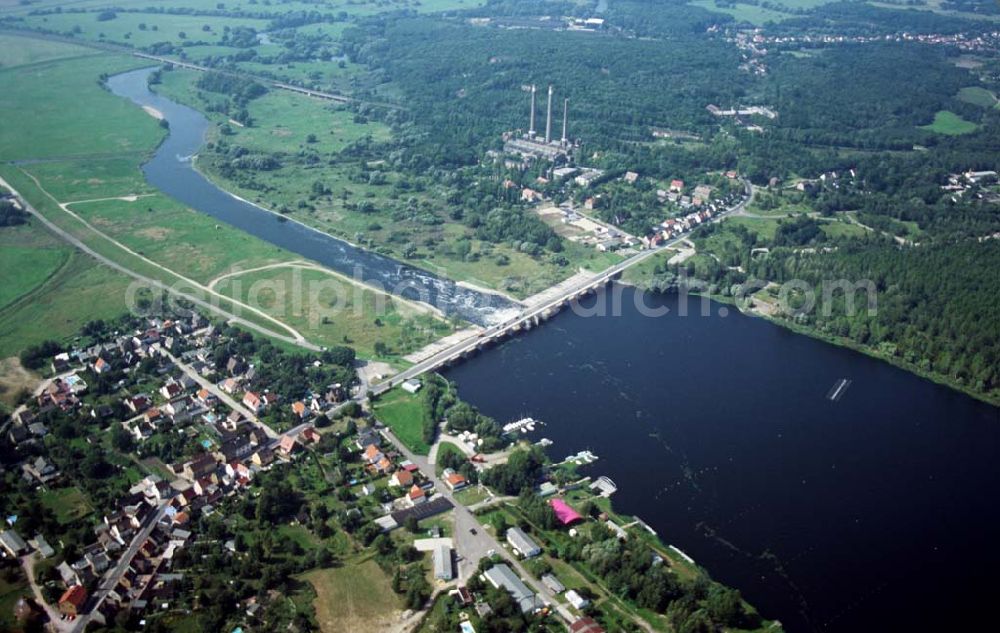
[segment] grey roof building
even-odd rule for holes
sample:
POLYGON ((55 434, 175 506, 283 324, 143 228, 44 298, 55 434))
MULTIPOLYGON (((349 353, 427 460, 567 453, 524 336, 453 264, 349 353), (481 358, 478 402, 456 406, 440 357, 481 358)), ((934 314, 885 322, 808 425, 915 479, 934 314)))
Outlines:
POLYGON ((539 555, 542 550, 524 531, 516 527, 510 527, 506 533, 506 540, 521 556, 528 558, 539 555))
POLYGON ((28 552, 28 545, 20 535, 15 530, 8 530, 0 533, 0 544, 10 555, 15 557, 28 552))
POLYGON ((435 578, 447 581, 454 578, 451 554, 451 549, 446 545, 440 545, 433 550, 433 565, 435 578))
POLYGON ((552 574, 543 574, 540 579, 542 583, 552 591, 557 594, 561 593, 565 590, 565 586, 552 574))
POLYGON ((487 570, 484 575, 493 587, 506 589, 518 604, 523 613, 531 613, 541 607, 541 602, 535 595, 514 573, 508 565, 500 563, 487 570))

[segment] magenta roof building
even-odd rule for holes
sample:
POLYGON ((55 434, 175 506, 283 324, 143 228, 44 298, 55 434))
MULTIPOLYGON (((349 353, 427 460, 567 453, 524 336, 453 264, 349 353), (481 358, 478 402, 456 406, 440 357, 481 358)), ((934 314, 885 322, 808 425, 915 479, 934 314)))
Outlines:
POLYGON ((549 501, 557 519, 561 525, 566 526, 573 524, 574 522, 582 520, 582 516, 560 498, 554 498, 549 501))

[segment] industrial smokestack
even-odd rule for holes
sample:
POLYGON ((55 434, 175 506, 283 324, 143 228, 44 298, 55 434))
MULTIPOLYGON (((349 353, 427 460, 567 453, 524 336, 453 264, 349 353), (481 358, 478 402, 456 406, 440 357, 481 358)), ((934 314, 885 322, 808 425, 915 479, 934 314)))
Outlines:
POLYGON ((567 136, 568 107, 568 106, 568 98, 564 100, 564 108, 563 119, 562 134, 561 141, 563 145, 566 145, 568 141, 567 136))
POLYGON ((535 85, 531 85, 531 101, 530 124, 529 131, 528 133, 530 137, 534 137, 536 133, 535 128, 535 97, 536 89, 535 85))
POLYGON ((548 91, 547 114, 546 127, 545 142, 547 143, 551 142, 551 127, 552 105, 553 88, 549 84, 548 91))

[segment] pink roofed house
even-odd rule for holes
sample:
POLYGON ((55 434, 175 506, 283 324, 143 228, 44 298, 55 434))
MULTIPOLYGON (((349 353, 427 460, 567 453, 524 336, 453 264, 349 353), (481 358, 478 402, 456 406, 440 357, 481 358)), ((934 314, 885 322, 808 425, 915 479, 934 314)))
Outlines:
POLYGON ((559 523, 563 526, 568 526, 578 521, 582 520, 582 516, 564 501, 558 498, 552 498, 549 502, 559 523))

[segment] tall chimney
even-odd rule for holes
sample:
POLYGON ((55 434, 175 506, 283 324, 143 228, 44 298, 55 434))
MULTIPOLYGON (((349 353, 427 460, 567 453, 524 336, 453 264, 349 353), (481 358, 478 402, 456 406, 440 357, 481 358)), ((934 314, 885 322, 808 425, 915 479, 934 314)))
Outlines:
POLYGON ((564 110, 563 117, 562 136, 561 141, 563 145, 566 145, 568 141, 567 136, 568 107, 568 106, 568 98, 564 100, 564 110))
POLYGON ((551 142, 551 126, 552 104, 553 89, 551 85, 549 85, 548 90, 547 117, 546 123, 546 127, 545 142, 547 143, 551 142))
POLYGON ((535 97, 536 89, 535 85, 531 85, 531 102, 530 123, 530 127, 528 133, 530 137, 534 137, 536 133, 535 128, 535 97))

